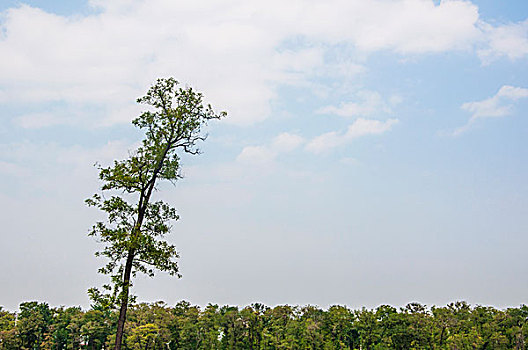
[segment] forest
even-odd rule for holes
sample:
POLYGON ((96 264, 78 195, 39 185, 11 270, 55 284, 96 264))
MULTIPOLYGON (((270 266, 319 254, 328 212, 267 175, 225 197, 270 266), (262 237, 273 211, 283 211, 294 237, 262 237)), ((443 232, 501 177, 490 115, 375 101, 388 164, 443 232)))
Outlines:
MULTIPOLYGON (((171 307, 162 302, 130 304, 123 340, 123 349, 204 349, 263 349, 425 349, 528 349, 528 306, 522 305, 517 308, 498 309, 486 306, 472 306, 465 302, 455 302, 442 307, 430 307, 417 303, 411 303, 399 309, 388 305, 382 305, 374 309, 353 310, 344 306, 334 305, 325 310, 316 306, 298 306, 282 305, 270 307, 257 303, 244 307, 209 305, 201 307, 182 301, 171 307)), ((87 311, 77 307, 50 307, 46 302, 23 302, 16 313, 0 308, 0 350, 27 349, 79 349, 94 350, 113 348, 119 309, 97 301, 87 311)))

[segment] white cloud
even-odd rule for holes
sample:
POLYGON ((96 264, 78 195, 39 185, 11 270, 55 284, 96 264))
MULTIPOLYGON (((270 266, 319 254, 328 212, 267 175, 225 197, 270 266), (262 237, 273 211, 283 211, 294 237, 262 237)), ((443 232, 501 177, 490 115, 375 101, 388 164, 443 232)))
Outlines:
MULTIPOLYGON (((95 116, 73 114, 70 118, 89 119, 91 123, 108 124, 130 120, 131 116, 120 112, 130 110, 135 98, 141 95, 154 79, 161 76, 174 76, 204 92, 207 100, 219 109, 226 109, 230 114, 229 122, 245 124, 263 120, 270 114, 270 103, 276 96, 276 89, 280 84, 305 84, 313 74, 328 74, 341 70, 353 75, 363 71, 363 66, 349 62, 335 62, 335 69, 328 68, 324 53, 335 45, 346 43, 360 52, 391 50, 404 55, 472 48, 483 32, 478 27, 478 8, 469 2, 460 0, 443 1, 438 4, 430 0, 399 0, 395 1, 335 0, 316 2, 303 0, 255 2, 239 0, 189 2, 157 0, 137 0, 133 1, 90 1, 100 9, 97 13, 85 16, 63 17, 24 5, 4 11, 0 31, 0 97, 2 101, 20 104, 59 101, 71 107, 89 103, 106 112, 95 116), (301 37, 311 44, 299 47, 280 49, 288 40, 301 37)), ((34 126, 47 124, 45 119, 25 123, 34 126)))
POLYGON ((114 159, 121 159, 127 156, 128 151, 137 148, 140 143, 130 144, 120 140, 115 140, 99 146, 90 148, 77 145, 66 147, 60 146, 54 143, 50 143, 40 144, 27 141, 5 144, 1 144, 0 151, 0 158, 4 160, 6 164, 12 164, 21 168, 31 163, 31 166, 26 169, 32 170, 28 174, 35 178, 39 178, 38 173, 44 168, 50 168, 54 165, 60 164, 77 167, 80 169, 85 170, 92 167, 96 161, 104 165, 111 164, 114 159))
POLYGON ((425 0, 375 1, 343 1, 333 1, 319 2, 304 8, 310 15, 304 17, 300 25, 305 27, 306 32, 313 36, 328 41, 347 41, 352 43, 361 50, 370 51, 389 49, 400 53, 411 54, 470 48, 473 41, 480 34, 476 26, 478 18, 478 8, 469 2, 463 1, 443 1, 436 5, 433 1, 425 0))
POLYGON ((351 125, 350 125, 345 136, 350 139, 372 134, 381 134, 386 132, 390 130, 392 126, 396 124, 399 121, 396 119, 390 119, 384 122, 376 120, 368 120, 359 118, 351 125))
POLYGON ((291 152, 303 143, 304 139, 300 136, 284 132, 275 137, 271 145, 271 149, 277 152, 291 152))
POLYGON ((303 137, 293 134, 284 132, 275 137, 269 145, 261 146, 250 146, 244 147, 240 154, 237 157, 237 161, 252 164, 268 164, 274 161, 279 154, 291 152, 300 146, 304 141, 303 137))
POLYGON ((379 113, 390 113, 390 108, 383 100, 379 93, 372 91, 365 91, 357 92, 357 96, 360 102, 349 102, 341 103, 338 107, 334 106, 326 106, 316 111, 316 113, 323 114, 334 114, 345 117, 363 116, 367 116, 379 113))
MULTIPOLYGON (((274 97, 273 86, 266 81, 272 74, 274 67, 266 68, 263 52, 270 52, 270 46, 265 44, 265 33, 252 30, 234 21, 216 26, 204 20, 193 24, 191 19, 179 18, 189 14, 176 14, 177 7, 167 3, 149 4, 138 2, 136 7, 128 10, 126 17, 114 9, 105 9, 101 14, 82 18, 66 18, 49 14, 37 9, 25 6, 7 11, 3 25, 6 35, 0 42, 0 85, 5 86, 4 100, 25 103, 29 102, 64 101, 70 103, 89 103, 104 107, 113 106, 117 109, 128 108, 156 77, 173 75, 185 82, 191 82, 206 94, 206 98, 220 109, 230 107, 231 121, 252 121, 264 119, 269 112, 269 100, 274 97), (159 6, 167 12, 157 12, 149 8, 159 6)), ((122 115, 123 119, 111 122, 128 121, 132 117, 122 115)), ((191 14, 199 19, 199 13, 191 14)))
POLYGON ((528 97, 528 89, 524 88, 505 85, 500 88, 496 95, 484 100, 464 103, 461 107, 462 109, 471 113, 471 116, 467 124, 458 128, 453 131, 453 135, 459 135, 467 131, 476 120, 483 118, 490 118, 503 117, 509 115, 513 112, 514 102, 520 99, 528 97))
POLYGON ((321 48, 312 47, 296 50, 283 50, 274 54, 272 64, 280 69, 281 74, 281 78, 289 83, 293 84, 301 82, 301 84, 306 73, 311 73, 315 68, 324 66, 324 50, 321 48))
POLYGON ((379 135, 391 130, 392 126, 399 122, 397 119, 390 119, 384 122, 383 121, 358 118, 350 125, 345 133, 329 132, 321 135, 313 139, 306 145, 306 149, 311 152, 318 154, 348 143, 357 138, 368 135, 379 135))
POLYGON ((484 63, 488 63, 497 58, 502 56, 506 56, 510 59, 514 60, 522 58, 528 55, 528 19, 523 22, 506 24, 495 27, 485 23, 481 24, 486 35, 488 43, 486 48, 479 50, 478 53, 484 63))
POLYGON ((334 63, 319 67, 318 75, 325 76, 332 78, 343 79, 351 79, 355 78, 360 74, 364 74, 367 70, 365 66, 356 62, 351 61, 350 59, 352 55, 347 55, 347 57, 338 60, 334 63))
POLYGON ((260 164, 271 163, 276 157, 277 153, 264 146, 249 146, 245 147, 237 157, 237 161, 253 164, 260 164))
POLYGON ((136 145, 120 141, 112 141, 105 144, 91 147, 85 147, 78 145, 70 145, 66 146, 53 143, 41 143, 30 141, 17 142, 0 144, 0 176, 8 181, 4 181, 0 188, 0 192, 18 199, 25 198, 29 202, 33 202, 38 198, 53 198, 52 202, 60 198, 71 197, 73 192, 77 197, 78 205, 82 207, 82 200, 100 188, 98 181, 98 170, 93 166, 96 162, 104 166, 111 165, 114 159, 122 159, 127 156, 127 150, 134 149, 136 145))

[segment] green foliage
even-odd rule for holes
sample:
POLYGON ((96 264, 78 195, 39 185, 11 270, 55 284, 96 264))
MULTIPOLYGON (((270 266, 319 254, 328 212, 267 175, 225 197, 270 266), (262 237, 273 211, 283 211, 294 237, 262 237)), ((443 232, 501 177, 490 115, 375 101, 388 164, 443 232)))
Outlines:
POLYGON ((115 328, 117 316, 115 311, 111 314, 101 310, 90 310, 85 313, 80 323, 81 327, 80 328, 82 343, 88 349, 102 349, 111 334, 115 332, 115 328))
MULTIPOLYGON (((216 114, 210 105, 204 105, 202 94, 196 92, 191 88, 180 88, 174 78, 158 80, 137 102, 149 106, 149 110, 144 112, 131 123, 135 126, 144 131, 145 136, 138 148, 129 154, 127 159, 115 162, 111 167, 99 167, 103 194, 96 194, 85 201, 88 206, 95 207, 107 214, 107 221, 97 222, 89 233, 105 246, 95 255, 107 258, 108 262, 98 272, 110 275, 113 288, 105 285, 106 293, 93 288, 88 291, 92 301, 100 308, 111 308, 120 303, 120 313, 117 324, 116 343, 116 350, 121 348, 127 309, 130 303, 129 289, 132 284, 131 280, 138 272, 153 277, 158 270, 180 277, 178 265, 176 260, 179 256, 175 246, 164 240, 164 236, 170 232, 171 224, 179 218, 174 208, 162 201, 152 202, 152 195, 159 181, 166 180, 174 183, 180 176, 180 153, 199 154, 197 143, 206 139, 200 130, 209 120, 224 117, 225 113, 216 114), (111 191, 111 195, 105 197, 104 192, 111 191)), ((151 347, 150 336, 144 335, 146 328, 137 328, 136 345, 151 347)))
MULTIPOLYGON (((86 200, 86 204, 99 209, 107 214, 108 220, 95 223, 89 234, 99 240, 105 247, 95 255, 105 257, 110 261, 98 271, 112 277, 113 284, 119 288, 130 284, 129 280, 125 281, 123 277, 127 268, 125 261, 131 257, 131 273, 134 277, 138 271, 153 277, 156 270, 165 271, 172 275, 179 275, 177 262, 178 254, 175 246, 164 241, 163 237, 170 232, 170 223, 179 219, 176 210, 163 201, 151 202, 152 194, 160 180, 168 180, 173 182, 180 178, 180 158, 177 151, 193 154, 199 153, 197 142, 206 139, 201 133, 202 128, 209 120, 224 117, 225 113, 215 114, 210 105, 203 105, 203 94, 195 92, 192 88, 180 88, 174 78, 158 80, 138 102, 147 105, 152 109, 143 113, 132 122, 146 133, 141 145, 124 160, 115 162, 111 167, 99 167, 103 191, 113 191, 114 195, 107 197, 97 194, 86 200), (123 196, 118 193, 128 194, 123 196)), ((92 290, 92 297, 98 292, 92 290)), ((98 295, 99 299, 104 296, 98 295)))
MULTIPOLYGON (((170 308, 162 302, 134 304, 130 308, 123 346, 126 350, 174 350, 178 349, 197 350, 280 350, 316 349, 325 350, 363 349, 379 350, 386 349, 429 349, 448 350, 461 349, 496 350, 505 349, 528 350, 528 306, 503 310, 481 306, 470 307, 467 303, 459 302, 442 307, 428 308, 414 302, 399 310, 387 304, 372 310, 364 309, 354 311, 342 306, 332 306, 327 311, 314 306, 299 307, 283 305, 270 308, 258 303, 242 308, 230 306, 207 305, 204 309, 183 301, 170 308)), ((79 308, 50 308, 46 303, 31 302, 21 304, 16 325, 15 314, 0 309, 0 350, 37 349, 68 350, 72 349, 93 350, 109 349, 115 340, 115 326, 119 310, 92 309, 84 312, 79 308)))
POLYGON ((6 311, 5 312, 1 306, 0 308, 0 350, 10 350, 19 348, 19 338, 15 326, 16 314, 6 311))
POLYGON ((46 336, 49 332, 51 322, 53 315, 47 303, 29 302, 20 304, 20 312, 18 316, 17 328, 21 344, 21 348, 30 349, 38 349, 42 348, 42 344, 46 340, 46 336))
POLYGON ((150 323, 142 325, 133 328, 130 334, 127 339, 127 343, 129 348, 134 350, 153 349, 163 349, 163 343, 159 339, 159 328, 155 324, 150 323))
POLYGON ((80 308, 75 307, 65 308, 61 307, 52 310, 54 315, 52 323, 50 327, 50 338, 53 349, 78 349, 81 341, 81 322, 83 314, 80 308))
POLYGON ((0 305, 0 332, 3 331, 7 331, 13 328, 14 328, 16 316, 15 314, 7 311, 4 311, 2 307, 0 305))

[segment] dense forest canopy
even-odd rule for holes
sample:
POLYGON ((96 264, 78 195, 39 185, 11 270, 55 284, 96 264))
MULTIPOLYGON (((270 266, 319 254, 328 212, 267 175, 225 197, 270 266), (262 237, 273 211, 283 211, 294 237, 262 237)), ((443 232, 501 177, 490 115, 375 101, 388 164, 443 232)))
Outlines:
MULTIPOLYGON (((313 306, 297 306, 283 305, 271 307, 256 303, 245 307, 209 305, 203 308, 182 300, 172 308, 161 302, 148 304, 142 303, 131 306, 125 331, 123 349, 255 349, 503 349, 528 349, 528 305, 502 310, 485 306, 471 306, 464 302, 456 302, 443 307, 427 307, 416 302, 399 309, 386 305, 371 309, 352 310, 344 306, 332 306, 326 310, 313 306)), ((87 312, 78 307, 50 307, 47 303, 24 302, 16 313, 0 309, 0 349, 109 349, 114 342, 118 310, 96 303, 87 312)))

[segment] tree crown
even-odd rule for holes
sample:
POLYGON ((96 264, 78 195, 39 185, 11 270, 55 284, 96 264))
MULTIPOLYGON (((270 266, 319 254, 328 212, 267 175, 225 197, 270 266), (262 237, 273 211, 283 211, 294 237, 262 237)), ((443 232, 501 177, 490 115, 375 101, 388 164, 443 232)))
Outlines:
MULTIPOLYGON (((199 154, 197 143, 207 138, 200 130, 209 120, 223 118, 227 113, 215 113, 211 106, 203 104, 203 95, 189 87, 178 87, 179 83, 174 78, 158 79, 145 96, 138 98, 136 102, 150 106, 150 110, 144 112, 131 123, 144 131, 146 135, 138 148, 129 154, 127 159, 116 161, 109 167, 99 167, 103 194, 97 194, 86 200, 87 205, 96 207, 106 213, 108 218, 106 222, 100 221, 95 224, 89 234, 97 238, 104 244, 104 248, 95 255, 109 258, 109 262, 98 271, 112 276, 112 281, 116 287, 122 287, 125 266, 124 262, 128 256, 132 256, 132 276, 139 272, 144 273, 152 277, 155 270, 165 271, 172 275, 179 275, 176 259, 179 257, 175 246, 161 239, 171 230, 170 222, 179 218, 174 208, 162 201, 151 202, 151 196, 159 180, 168 180, 173 182, 179 179, 180 161, 178 150, 191 154, 199 154), (108 190, 128 195, 115 194, 106 199, 104 194, 108 190), (134 196, 134 203, 128 202, 134 196)), ((92 290, 93 295, 97 294, 92 290)))

